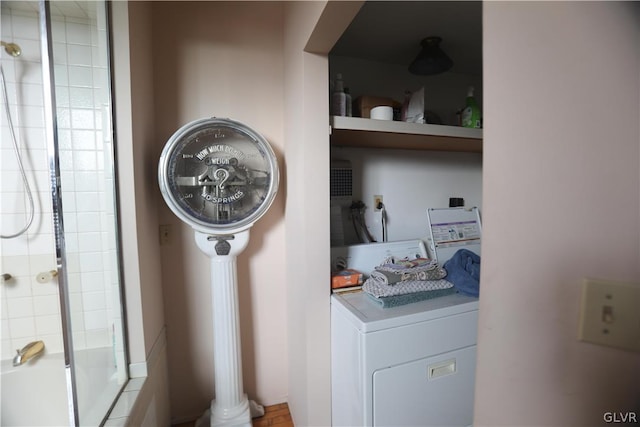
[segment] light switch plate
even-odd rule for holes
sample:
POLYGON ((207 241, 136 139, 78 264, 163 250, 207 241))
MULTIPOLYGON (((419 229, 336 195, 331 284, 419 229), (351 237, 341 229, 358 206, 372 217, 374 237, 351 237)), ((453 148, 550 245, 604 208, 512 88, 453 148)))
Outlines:
POLYGON ((579 330, 579 340, 612 347, 635 351, 640 351, 640 284, 636 284, 595 279, 584 279, 582 297, 581 316, 579 330))

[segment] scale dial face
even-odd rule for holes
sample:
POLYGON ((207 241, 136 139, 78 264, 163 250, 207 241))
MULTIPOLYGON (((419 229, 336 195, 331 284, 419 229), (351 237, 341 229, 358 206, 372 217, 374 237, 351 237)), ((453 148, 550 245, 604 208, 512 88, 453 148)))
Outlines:
POLYGON ((200 232, 215 234, 232 234, 248 229, 267 211, 276 195, 278 186, 278 167, 275 155, 265 138, 242 123, 228 119, 208 118, 194 121, 182 127, 166 143, 159 162, 159 185, 165 201, 174 214, 200 232))

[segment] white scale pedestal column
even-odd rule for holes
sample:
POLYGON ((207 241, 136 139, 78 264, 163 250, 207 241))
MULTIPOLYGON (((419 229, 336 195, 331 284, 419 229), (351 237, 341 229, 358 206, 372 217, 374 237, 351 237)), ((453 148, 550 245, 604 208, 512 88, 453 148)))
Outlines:
POLYGON ((246 230, 232 236, 212 236, 195 231, 196 244, 211 260, 211 273, 213 324, 213 344, 215 395, 210 407, 196 422, 196 427, 239 426, 251 427, 251 418, 264 415, 263 407, 248 399, 243 389, 242 365, 237 284, 237 275, 236 258, 247 246, 250 232, 246 230))

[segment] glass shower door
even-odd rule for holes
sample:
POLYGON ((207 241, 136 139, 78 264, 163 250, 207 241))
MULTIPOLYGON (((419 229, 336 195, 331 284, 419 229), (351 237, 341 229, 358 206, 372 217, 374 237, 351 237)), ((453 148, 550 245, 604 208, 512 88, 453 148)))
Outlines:
POLYGON ((107 5, 105 1, 11 1, 1 0, 2 72, 3 94, 0 148, 0 240, 2 348, 2 425, 61 425, 68 419, 70 425, 101 425, 128 378, 121 289, 114 143, 111 116, 111 94, 107 5), (16 350, 39 340, 45 344, 44 352, 13 368, 10 361, 16 350), (20 54, 14 56, 4 49, 9 44, 20 47, 20 54), (24 165, 27 186, 21 178, 19 163, 24 165), (50 365, 52 369, 51 380, 42 374, 50 365))
POLYGON ((64 243, 64 261, 68 293, 69 332, 71 336, 73 372, 75 389, 76 415, 80 425, 96 425, 104 418, 127 379, 121 295, 115 181, 114 150, 111 114, 111 94, 107 16, 106 1, 50 1, 50 45, 54 82, 60 198, 57 203, 61 207, 60 236, 64 243))

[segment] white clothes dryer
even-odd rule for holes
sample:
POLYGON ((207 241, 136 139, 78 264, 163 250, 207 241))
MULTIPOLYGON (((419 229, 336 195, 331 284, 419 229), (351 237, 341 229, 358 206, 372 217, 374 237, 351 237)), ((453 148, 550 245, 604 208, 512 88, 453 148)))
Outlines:
MULTIPOLYGON (((383 308, 363 292, 331 295, 332 425, 337 426, 465 426, 472 425, 478 313, 478 299, 460 294, 450 295, 391 308, 383 308)), ((367 273, 387 255, 403 256, 410 254, 426 256, 423 241, 410 241, 361 245, 332 249, 332 260, 346 260, 349 267, 367 273)))

